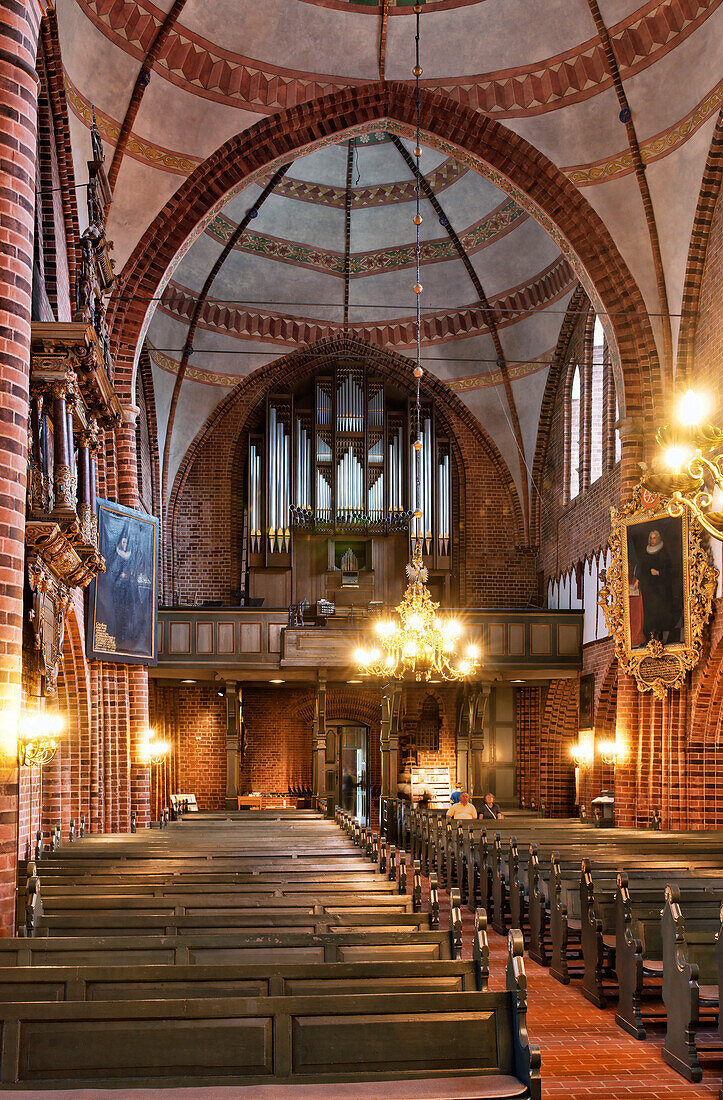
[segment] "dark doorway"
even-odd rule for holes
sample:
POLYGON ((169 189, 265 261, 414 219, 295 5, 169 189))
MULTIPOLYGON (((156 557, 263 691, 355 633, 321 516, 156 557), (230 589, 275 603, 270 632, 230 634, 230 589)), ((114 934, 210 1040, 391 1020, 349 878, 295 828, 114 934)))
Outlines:
POLYGON ((337 726, 338 764, 338 799, 342 808, 354 816, 361 824, 369 824, 370 792, 369 751, 369 727, 359 725, 337 726))

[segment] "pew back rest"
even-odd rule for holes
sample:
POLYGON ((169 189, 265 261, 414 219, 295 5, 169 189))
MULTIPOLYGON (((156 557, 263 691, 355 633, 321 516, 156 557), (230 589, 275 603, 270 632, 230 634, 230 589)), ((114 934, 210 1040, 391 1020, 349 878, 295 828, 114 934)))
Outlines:
MULTIPOLYGON (((524 1066, 513 994, 501 991, 484 993, 359 995, 310 997, 221 998, 163 1002, 20 1003, 0 1005, 0 1017, 10 1038, 2 1047, 3 1083, 77 1088, 91 1078, 98 1087, 131 1080, 134 1084, 187 1084, 225 1079, 227 1083, 324 1083, 502 1074, 519 1080, 524 1066)), ((530 1089, 525 1095, 539 1096, 539 1090, 530 1089)))

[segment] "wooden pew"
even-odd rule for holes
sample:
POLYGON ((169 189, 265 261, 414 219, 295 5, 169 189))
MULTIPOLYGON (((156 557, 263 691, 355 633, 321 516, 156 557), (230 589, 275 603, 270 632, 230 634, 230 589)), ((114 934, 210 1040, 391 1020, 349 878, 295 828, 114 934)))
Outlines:
POLYGON ((486 988, 484 971, 475 960, 451 960, 356 963, 299 963, 290 961, 228 965, 60 966, 10 967, 0 969, 0 1001, 69 1001, 170 999, 212 997, 319 995, 372 991, 377 992, 440 992, 469 991, 486 988))
POLYGON ((176 1086, 228 1084, 267 1084, 271 1098, 282 1084, 314 1084, 314 1100, 337 1096, 340 1082, 364 1083, 368 1098, 388 1096, 388 1081, 397 1081, 411 1096, 410 1081, 425 1081, 424 1096, 451 1099, 461 1094, 469 1098, 541 1098, 539 1051, 529 1043, 526 1028, 526 986, 520 937, 510 936, 506 991, 451 993, 361 993, 338 996, 266 996, 164 1000, 126 1000, 49 1002, 8 1002, 0 1004, 2 1039, 0 1073, 4 1087, 23 1086, 44 1089, 116 1086, 130 1081, 137 1086, 176 1086), (375 1055, 370 1069, 369 1050, 375 1055))
POLYGON ((453 958, 456 945, 451 930, 418 931, 414 928, 399 932, 381 928, 369 932, 351 928, 338 928, 320 935, 285 929, 280 931, 266 930, 257 934, 188 931, 174 936, 144 935, 114 936, 61 936, 0 939, 0 966, 76 965, 231 964, 274 961, 290 958, 297 962, 403 961, 412 960, 424 961, 453 958))
POLYGON ((663 1059, 690 1082, 698 1082, 703 1077, 696 1045, 696 1032, 701 1022, 701 1013, 717 1016, 719 1025, 720 974, 716 952, 720 951, 721 909, 713 917, 696 905, 682 907, 679 887, 675 884, 666 886, 661 922, 663 964, 662 993, 666 1017, 666 1036, 662 1051, 663 1059))
MULTIPOLYGON (((616 946, 615 967, 619 991, 616 1021, 623 1029, 640 1040, 646 1037, 643 1015, 643 1001, 654 996, 660 998, 664 964, 661 928, 661 912, 665 898, 664 888, 631 888, 626 874, 618 874, 616 896, 616 946)), ((698 890, 692 891, 679 884, 677 897, 679 906, 682 899, 699 921, 706 920, 715 932, 720 915, 721 894, 698 890)))

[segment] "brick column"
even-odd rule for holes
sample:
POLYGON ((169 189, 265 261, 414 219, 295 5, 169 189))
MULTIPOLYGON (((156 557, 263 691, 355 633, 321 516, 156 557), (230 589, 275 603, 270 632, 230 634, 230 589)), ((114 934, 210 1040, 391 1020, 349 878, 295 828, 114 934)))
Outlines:
MULTIPOLYGON (((143 665, 127 665, 125 669, 128 679, 129 713, 130 799, 130 809, 137 811, 137 824, 139 828, 150 826, 150 768, 143 758, 143 749, 146 743, 149 724, 148 695, 148 672, 143 665)), ((115 433, 117 466, 116 471, 119 503, 136 509, 139 505, 136 454, 136 421, 139 411, 138 406, 132 404, 124 407, 124 423, 115 433)), ((121 821, 121 830, 129 828, 127 823, 121 821)))
POLYGON ((38 78, 35 69, 40 12, 37 4, 17 2, 0 7, 0 104, 2 108, 2 130, 0 134, 0 253, 3 257, 0 278, 0 418, 0 537, 4 563, 0 577, 0 707, 6 714, 0 748, 0 935, 13 932, 18 818, 18 772, 16 758, 17 719, 21 695, 24 548, 29 398, 30 332, 34 231, 38 78))

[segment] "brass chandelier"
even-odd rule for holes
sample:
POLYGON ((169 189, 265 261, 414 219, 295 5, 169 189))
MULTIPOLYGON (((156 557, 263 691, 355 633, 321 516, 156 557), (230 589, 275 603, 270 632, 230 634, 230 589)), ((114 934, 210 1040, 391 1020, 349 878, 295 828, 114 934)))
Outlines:
POLYGON ((412 558, 406 569, 408 585, 401 602, 394 610, 395 619, 376 621, 375 629, 379 644, 369 649, 357 649, 355 656, 360 674, 400 679, 410 674, 418 681, 460 681, 478 669, 480 655, 477 646, 468 645, 464 657, 458 657, 457 650, 462 630, 457 621, 437 615, 439 604, 433 601, 426 584, 428 572, 423 563, 421 521, 423 514, 420 503, 422 459, 421 416, 421 318, 420 229, 423 220, 420 211, 420 177, 419 160, 422 152, 420 140, 420 18, 422 6, 418 4, 413 8, 416 20, 414 77, 416 93, 415 194, 415 252, 416 282, 413 289, 416 296, 416 360, 414 372, 416 383, 414 462, 415 466, 415 507, 413 513, 412 558))
POLYGON ((655 437, 661 452, 655 470, 644 478, 644 485, 651 491, 668 497, 667 510, 672 517, 681 516, 686 509, 708 533, 717 540, 723 540, 723 511, 713 509, 715 491, 723 495, 723 454, 712 455, 723 448, 723 429, 703 421, 706 414, 706 400, 701 394, 689 389, 681 398, 675 422, 659 428, 655 437))

